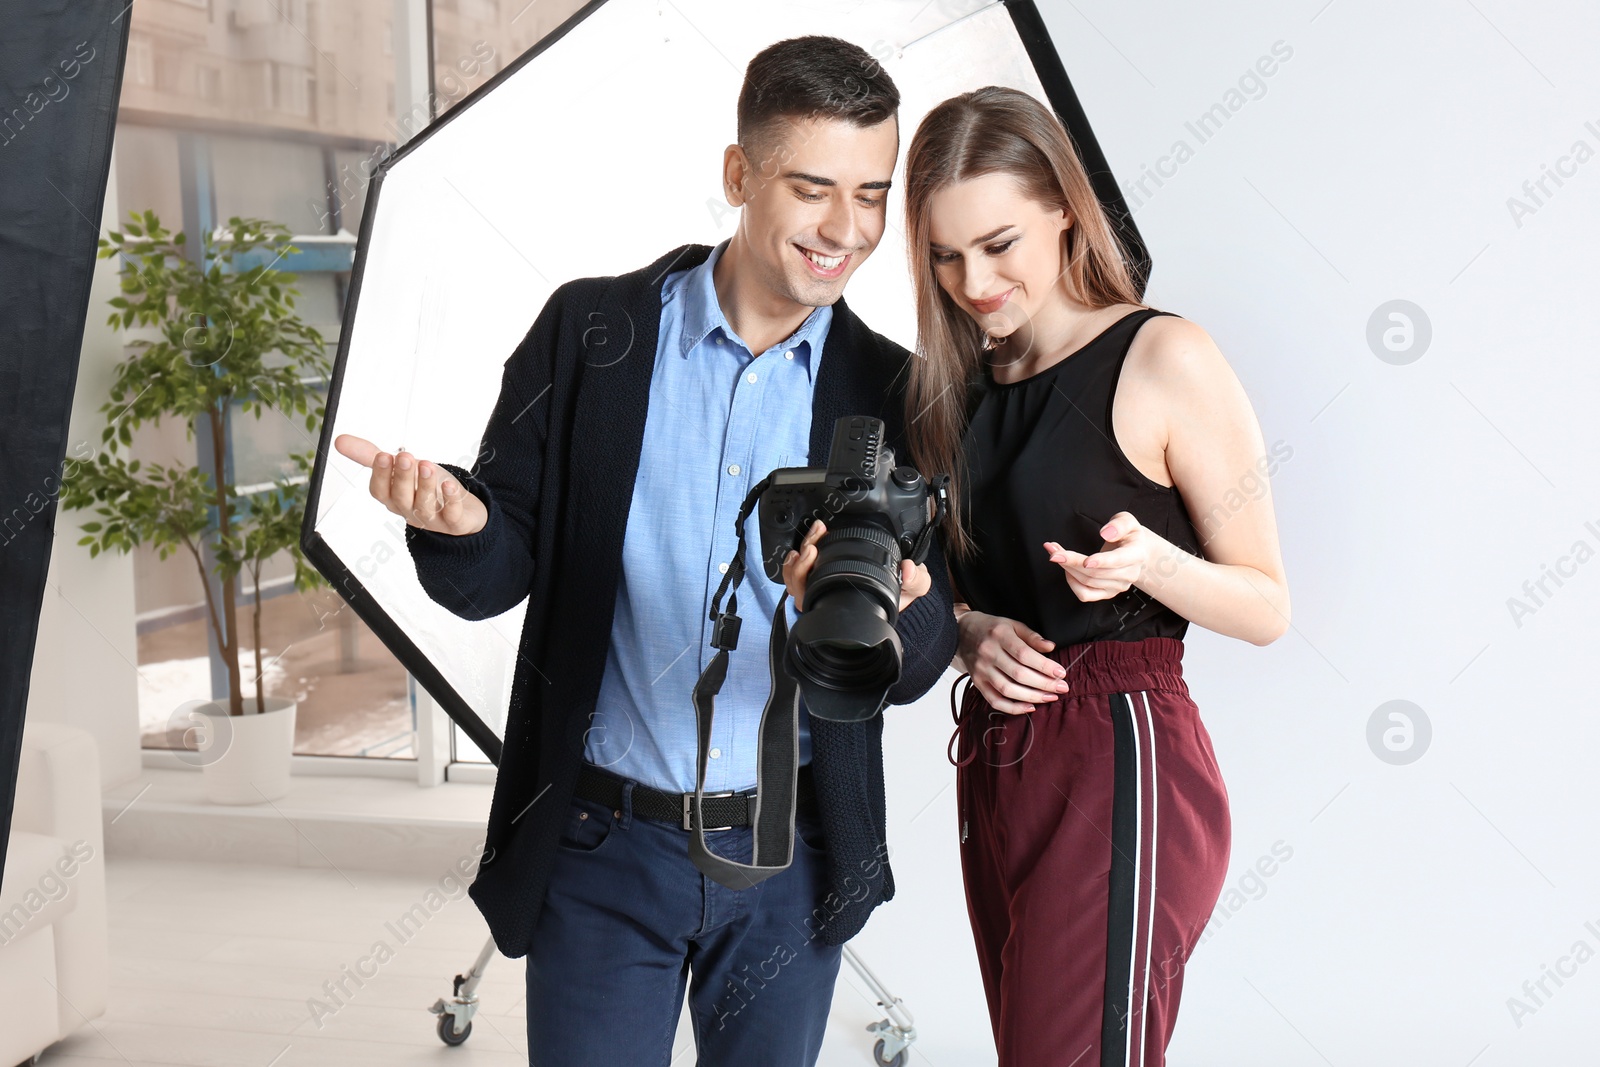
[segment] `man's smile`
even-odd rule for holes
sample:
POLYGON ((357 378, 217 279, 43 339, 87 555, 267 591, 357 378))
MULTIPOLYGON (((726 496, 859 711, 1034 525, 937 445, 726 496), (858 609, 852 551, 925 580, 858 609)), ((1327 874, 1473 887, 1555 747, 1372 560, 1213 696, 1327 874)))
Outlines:
POLYGON ((803 259, 816 277, 828 279, 837 278, 843 274, 853 254, 829 257, 802 246, 796 246, 800 252, 803 259))

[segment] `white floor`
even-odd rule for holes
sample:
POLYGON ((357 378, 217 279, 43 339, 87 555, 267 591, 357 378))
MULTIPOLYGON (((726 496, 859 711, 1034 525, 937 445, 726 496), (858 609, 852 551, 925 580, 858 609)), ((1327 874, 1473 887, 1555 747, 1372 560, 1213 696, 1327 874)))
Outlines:
MULTIPOLYGON (((258 848, 262 862, 204 861, 239 830, 172 829, 164 821, 206 810, 187 783, 147 769, 147 778, 107 796, 118 832, 143 816, 134 850, 107 854, 112 991, 106 1016, 44 1054, 45 1067, 87 1067, 115 1063, 220 1067, 312 1067, 324 1064, 527 1064, 522 961, 492 958, 472 1036, 462 1048, 445 1048, 427 1009, 473 961, 489 933, 462 886, 442 886, 452 897, 404 942, 387 924, 423 903, 448 869, 438 840, 379 834, 373 810, 389 818, 479 823, 488 804, 487 785, 418 790, 388 779, 299 779, 279 818, 305 848, 258 848), (357 869, 384 849, 423 861, 410 874, 357 869), (345 976, 372 956, 376 941, 393 948, 358 985, 345 976), (347 816, 332 830, 317 829, 318 810, 347 816), (351 992, 334 1001, 322 986, 343 979, 351 992)), ((1434 958, 1358 942, 1363 930, 1386 915, 1377 902, 1347 903, 1352 864, 1382 894, 1381 864, 1361 860, 1380 812, 1363 817, 1357 786, 1314 825, 1307 822, 1329 799, 1297 808, 1267 803, 1270 791, 1250 779, 1250 752, 1223 717, 1214 728, 1236 798, 1234 862, 1226 885, 1247 890, 1187 968, 1182 1012, 1168 1059, 1172 1067, 1379 1067, 1433 1059, 1391 1056, 1408 1017, 1425 1017, 1429 1034, 1484 964, 1469 950, 1434 958), (1269 881, 1270 894, 1250 890, 1250 868, 1280 834, 1295 845, 1294 861, 1269 881), (1430 960, 1432 981, 1410 989, 1415 960, 1430 960), (1395 1000, 1370 1004, 1373 982, 1390 982, 1395 1000)), ((928 697, 891 715, 885 729, 888 829, 898 893, 851 943, 916 1016, 918 1037, 910 1051, 911 1067, 995 1067, 995 1053, 962 892, 953 771, 944 753, 950 729, 947 680, 928 697)), ((1493 1041, 1472 1067, 1517 1067, 1524 1062, 1588 1062, 1519 1056, 1539 1038, 1546 1048, 1578 1048, 1579 1017, 1592 1013, 1593 994, 1573 992, 1514 1035, 1497 1011, 1524 973, 1514 970, 1473 1001, 1476 1025, 1457 1025, 1441 1063, 1465 1065, 1493 1041)), ((872 1040, 865 1026, 884 1015, 848 965, 840 974, 820 1067, 870 1067, 872 1040)), ((680 1024, 673 1067, 694 1064, 693 1042, 680 1024)))
MULTIPOLYGON (((519 1067, 527 1063, 524 1015, 523 961, 494 956, 479 992, 482 1004, 469 1040, 457 1049, 439 1042, 427 1007, 450 990, 451 976, 468 968, 488 931, 471 900, 462 894, 437 907, 417 932, 404 941, 386 924, 422 903, 439 880, 402 874, 112 856, 108 864, 111 984, 108 1014, 47 1051, 40 1062, 48 1067, 98 1067, 108 1061, 141 1065, 205 1065, 209 1067, 297 1067, 301 1065, 441 1063, 519 1067), (323 984, 343 979, 349 995, 330 996, 323 984), (357 983, 348 974, 371 974, 357 983), (375 954, 378 941, 390 952, 375 954)), ((872 1063, 866 1024, 883 1015, 848 967, 839 981, 822 1064, 828 1067, 858 1067, 872 1063)), ((673 1066, 693 1064, 692 1038, 680 1024, 673 1066)), ((969 1064, 966 1058, 927 1058, 917 1051, 912 1063, 969 1064)), ((875 960, 885 979, 897 969, 889 960, 875 960)), ((445 882, 444 897, 456 891, 445 882)))
MULTIPOLYGON (((428 1006, 450 992, 452 976, 469 968, 489 931, 462 887, 445 884, 446 903, 405 943, 387 926, 439 887, 453 857, 476 854, 419 828, 482 826, 491 786, 454 784, 422 791, 401 780, 306 777, 273 809, 219 810, 205 803, 194 772, 146 768, 140 779, 106 794, 111 986, 108 1014, 47 1052, 41 1064, 62 1067, 114 1060, 133 1064, 268 1067, 342 1063, 526 1064, 523 960, 491 959, 472 1036, 458 1049, 439 1042, 428 1006), (378 872, 385 849, 420 873, 378 872), (394 948, 392 957, 368 964, 379 940, 394 948), (330 997, 323 984, 342 980, 351 993, 330 997), (263 837, 255 821, 276 829, 284 840, 263 837), (369 976, 358 984, 345 976, 359 968, 369 976)), ((942 690, 899 719, 893 730, 915 758, 891 760, 890 837, 900 893, 851 944, 914 1013, 920 1033, 909 1062, 936 1067, 986 1067, 996 1060, 969 932, 957 860, 952 769, 942 756, 948 712, 942 690)), ((858 975, 843 966, 819 1067, 871 1067, 873 1038, 865 1028, 885 1015, 858 975)), ((680 1022, 673 1067, 695 1062, 686 1015, 680 1022)))

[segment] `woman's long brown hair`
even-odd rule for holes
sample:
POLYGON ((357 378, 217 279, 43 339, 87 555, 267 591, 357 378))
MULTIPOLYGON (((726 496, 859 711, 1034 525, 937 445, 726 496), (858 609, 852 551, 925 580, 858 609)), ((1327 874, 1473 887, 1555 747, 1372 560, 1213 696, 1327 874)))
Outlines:
POLYGON ((918 358, 912 360, 907 395, 908 443, 915 463, 922 471, 951 473, 951 507, 944 529, 946 547, 963 561, 972 557, 975 546, 962 518, 966 477, 962 452, 969 387, 981 373, 987 333, 945 293, 937 280, 929 235, 930 199, 946 186, 993 173, 1015 176, 1025 195, 1052 210, 1066 208, 1074 221, 1062 234, 1063 279, 1071 296, 1093 308, 1142 303, 1122 246, 1093 189, 1080 159, 1058 118, 1030 94, 1006 87, 988 86, 944 100, 923 118, 909 147, 906 164, 907 245, 918 317, 918 358))

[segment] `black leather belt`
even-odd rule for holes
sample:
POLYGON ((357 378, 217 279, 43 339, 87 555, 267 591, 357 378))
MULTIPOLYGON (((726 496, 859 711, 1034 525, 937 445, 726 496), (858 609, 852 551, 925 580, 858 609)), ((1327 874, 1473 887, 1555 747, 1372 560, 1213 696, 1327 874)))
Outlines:
MULTIPOLYGON (((692 823, 693 793, 666 792, 634 781, 631 808, 633 815, 677 824, 687 831, 695 829, 692 823)), ((755 796, 755 789, 743 792, 705 793, 703 811, 708 824, 704 829, 710 831, 752 825, 750 800, 755 796)), ((578 796, 617 809, 621 809, 625 779, 586 761, 581 765, 575 791, 578 796)), ((800 805, 814 804, 815 793, 810 764, 798 767, 797 782, 797 798, 800 805)))

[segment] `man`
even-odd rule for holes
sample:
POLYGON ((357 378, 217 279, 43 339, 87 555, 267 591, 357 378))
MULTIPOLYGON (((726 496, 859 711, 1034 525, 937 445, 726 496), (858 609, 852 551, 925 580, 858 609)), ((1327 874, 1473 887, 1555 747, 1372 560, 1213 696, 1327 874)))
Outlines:
MULTIPOLYGON (((830 37, 780 41, 751 60, 738 103, 738 141, 723 154, 724 193, 741 215, 735 234, 715 248, 687 244, 632 273, 560 285, 508 363, 476 472, 386 454, 359 438, 340 436, 339 450, 372 468, 372 495, 408 519, 407 541, 428 595, 463 618, 490 619, 529 597, 483 861, 470 891, 506 956, 527 955, 529 1062, 543 1066, 666 1065, 687 983, 701 1065, 814 1064, 845 942, 893 891, 885 834, 880 715, 862 724, 812 720, 802 711, 797 838, 790 867, 750 888, 733 891, 702 875, 689 858, 684 796, 696 788, 697 734, 690 692, 710 658, 710 601, 736 550, 735 517, 752 485, 775 467, 825 463, 836 418, 856 414, 882 417, 891 445, 904 441, 901 392, 908 353, 865 327, 841 299, 845 283, 881 240, 898 143, 898 90, 860 47, 830 37)), ((756 729, 771 684, 766 651, 781 587, 763 576, 757 518, 748 519, 741 633, 716 705, 705 792, 750 792, 756 781, 756 729)), ((888 703, 908 703, 928 691, 951 661, 957 640, 945 567, 936 542, 924 567, 903 562, 899 631, 906 658, 888 703)), ((720 856, 747 863, 753 854, 747 802, 741 797, 706 802, 707 842, 720 856)))

